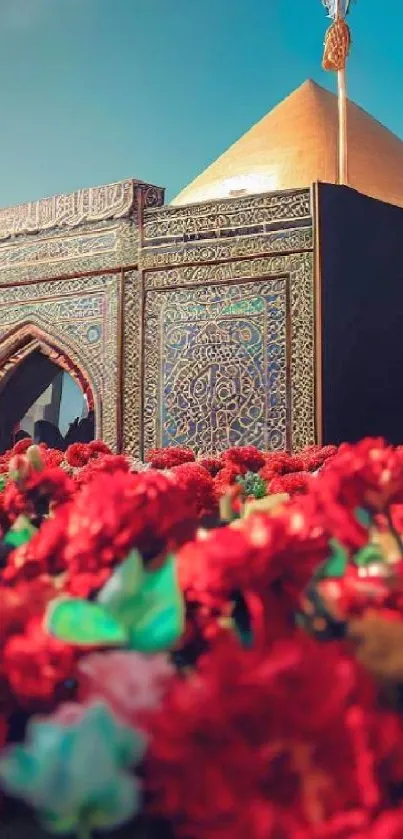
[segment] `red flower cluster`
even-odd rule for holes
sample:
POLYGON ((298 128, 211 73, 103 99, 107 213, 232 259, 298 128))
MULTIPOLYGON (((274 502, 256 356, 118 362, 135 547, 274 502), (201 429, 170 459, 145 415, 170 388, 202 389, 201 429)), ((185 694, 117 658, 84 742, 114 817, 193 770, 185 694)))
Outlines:
POLYGON ((334 647, 324 655, 319 645, 299 636, 280 642, 262 652, 244 652, 232 642, 220 640, 202 662, 198 672, 176 682, 165 700, 163 708, 152 717, 149 728, 151 738, 146 777, 153 810, 171 821, 177 834, 202 839, 209 837, 240 839, 246 834, 254 839, 284 839, 291 836, 307 839, 361 835, 376 821, 384 807, 392 807, 394 785, 403 781, 403 727, 397 716, 379 709, 375 690, 353 661, 334 647), (363 833, 336 831, 337 825, 353 825, 355 821, 363 833))
POLYGON ((0 659, 0 683, 4 678, 15 701, 21 703, 49 701, 59 685, 69 678, 74 669, 75 659, 70 648, 55 642, 40 631, 36 621, 41 619, 48 602, 60 594, 67 593, 86 598, 97 592, 109 578, 115 566, 135 547, 147 562, 172 550, 193 536, 199 506, 202 500, 201 477, 205 479, 204 498, 211 490, 212 479, 206 471, 195 465, 198 478, 192 477, 192 493, 184 476, 152 471, 137 474, 129 473, 128 458, 113 455, 99 443, 86 448, 85 458, 90 455, 90 461, 71 479, 64 469, 43 467, 43 449, 36 468, 21 455, 7 454, 7 466, 11 474, 0 497, 4 532, 23 515, 39 528, 29 542, 14 550, 2 547, 7 562, 0 574, 1 645, 4 650, 0 659))
MULTIPOLYGON (((198 464, 208 471, 214 480, 214 496, 217 501, 229 492, 238 479, 248 473, 258 474, 267 484, 267 491, 271 494, 280 492, 292 495, 306 492, 309 481, 309 473, 316 472, 336 454, 337 446, 310 446, 297 455, 291 455, 286 452, 277 452, 263 453, 253 446, 231 447, 219 456, 202 455, 198 460, 198 464), (297 476, 281 482, 277 479, 287 475, 297 476)), ((147 462, 155 469, 166 470, 195 462, 195 455, 191 450, 184 448, 151 449, 147 455, 147 462)))
POLYGON ((315 516, 315 510, 309 497, 287 505, 270 517, 262 514, 253 515, 232 527, 202 533, 197 541, 186 544, 178 554, 179 578, 188 603, 192 605, 192 620, 196 622, 198 630, 210 634, 219 619, 228 614, 228 607, 236 592, 242 592, 245 597, 252 595, 254 607, 260 603, 258 610, 258 625, 254 629, 279 636, 285 633, 291 616, 298 604, 299 595, 317 566, 326 558, 328 550, 328 538, 315 516))
POLYGON ((331 445, 322 446, 313 445, 305 448, 300 455, 304 465, 304 470, 310 472, 315 472, 321 468, 325 463, 330 461, 336 455, 338 450, 337 446, 331 445))
POLYGON ((148 451, 146 459, 153 469, 166 470, 186 463, 195 462, 195 456, 191 449, 171 447, 173 448, 155 449, 148 451))
POLYGON ((127 473, 131 471, 129 460, 126 456, 122 455, 105 454, 105 455, 96 459, 92 459, 82 468, 75 474, 75 481, 77 486, 82 486, 90 482, 100 474, 112 475, 117 472, 122 472, 127 473))
POLYGON ((299 473, 304 471, 304 459, 300 456, 294 456, 284 452, 273 452, 275 453, 270 453, 266 456, 264 465, 260 472, 261 476, 266 480, 269 481, 275 477, 281 476, 294 473, 299 473))
POLYGON ((30 705, 34 702, 50 703, 54 699, 57 686, 74 676, 75 668, 75 653, 71 648, 46 634, 39 620, 30 620, 26 625, 23 633, 11 636, 6 643, 3 652, 3 667, 10 686, 22 705, 30 705))
MULTIPOLYGON (((101 443, 74 445, 65 454, 44 448, 28 451, 25 445, 0 458, 0 741, 4 739, 8 716, 16 709, 53 709, 66 691, 89 678, 92 688, 123 719, 147 729, 149 748, 144 771, 151 812, 170 822, 176 834, 195 839, 240 839, 247 831, 255 839, 401 839, 403 832, 403 727, 398 714, 381 707, 376 686, 355 661, 354 651, 338 643, 325 647, 297 630, 295 619, 307 583, 339 542, 349 561, 376 535, 378 549, 393 555, 395 582, 403 566, 403 449, 390 447, 381 440, 366 440, 356 446, 310 447, 297 454, 260 452, 252 446, 233 448, 218 456, 196 458, 188 449, 155 450, 148 455, 150 468, 134 474, 129 457, 113 454, 101 443), (102 653, 79 665, 75 651, 45 633, 43 618, 48 603, 61 593, 92 599, 133 548, 155 568, 169 551, 177 554, 178 577, 185 599, 187 627, 172 657, 181 672, 174 671, 164 657, 150 665, 150 658, 132 653, 102 653), (199 522, 207 528, 218 515, 218 500, 229 490, 247 495, 288 494, 292 499, 266 513, 251 514, 239 504, 240 519, 230 525, 195 532, 199 522), (37 528, 34 536, 15 550, 8 541, 22 522, 37 528), (114 682, 103 687, 104 674, 113 675, 114 682), (143 716, 151 696, 154 713, 143 716), (116 681, 127 659, 129 670, 116 681), (163 676, 163 690, 157 689, 159 675, 163 676)), ((339 581, 339 599, 348 613, 358 590, 368 592, 365 559, 339 581)), ((389 591, 387 574, 371 606, 393 606, 395 620, 402 620, 402 587, 389 591)))
POLYGON ((21 454, 25 454, 30 447, 30 446, 34 444, 32 439, 28 437, 21 440, 16 443, 13 449, 13 451, 14 455, 21 454))
POLYGON ((220 457, 206 456, 202 456, 199 460, 200 465, 204 467, 211 475, 213 478, 217 475, 223 467, 223 463, 220 457))
POLYGON ((368 528, 366 524, 361 523, 358 511, 363 508, 371 514, 391 514, 394 506, 403 502, 403 449, 388 446, 382 439, 367 439, 355 445, 343 445, 322 472, 319 479, 312 484, 312 495, 315 499, 322 517, 326 522, 330 534, 352 550, 357 550, 368 542, 368 528))
POLYGON ((256 473, 267 483, 267 494, 285 493, 292 495, 308 492, 310 473, 316 472, 327 462, 332 459, 337 451, 337 447, 331 446, 322 447, 312 446, 295 455, 291 455, 286 452, 277 452, 261 453, 253 447, 242 447, 238 449, 230 449, 221 456, 221 470, 215 464, 215 492, 218 499, 229 492, 230 488, 239 478, 249 472, 256 473))
POLYGON ((90 461, 95 459, 101 455, 105 455, 112 454, 111 449, 101 441, 93 441, 88 444, 82 443, 76 443, 69 446, 65 454, 65 460, 68 465, 74 468, 80 468, 87 465, 90 461))
POLYGON ((227 465, 234 465, 240 467, 243 472, 256 472, 264 466, 265 460, 265 455, 253 446, 245 446, 243 447, 238 447, 230 448, 223 453, 222 458, 223 463, 227 465))
POLYGON ((72 652, 62 644, 51 641, 41 630, 41 622, 46 606, 58 594, 50 577, 43 575, 31 580, 21 581, 13 587, 0 586, 0 606, 1 622, 0 645, 0 682, 3 686, 3 692, 0 688, 0 710, 12 711, 15 700, 29 706, 39 701, 49 701, 53 699, 56 685, 62 682, 67 671, 71 676, 74 660, 72 652), (4 687, 6 683, 9 689, 4 698, 4 687))
POLYGON ((100 471, 96 478, 82 486, 70 503, 65 505, 56 515, 43 523, 39 531, 28 544, 14 551, 9 560, 7 578, 24 576, 29 568, 31 573, 64 574, 64 589, 77 596, 88 597, 105 583, 114 567, 125 558, 132 549, 139 550, 146 561, 175 548, 193 534, 196 515, 195 504, 172 475, 155 472, 145 472, 138 475, 117 471, 112 474, 100 471))
POLYGON ((245 474, 245 472, 240 465, 233 463, 229 463, 217 473, 214 484, 216 498, 218 500, 223 496, 228 494, 231 488, 236 482, 238 478, 245 474))
POLYGON ((66 473, 57 467, 45 467, 41 470, 37 470, 22 463, 17 458, 11 462, 11 467, 18 475, 17 481, 8 481, 2 495, 2 511, 7 517, 9 523, 13 523, 20 515, 26 515, 32 519, 48 513, 51 505, 53 509, 67 502, 73 493, 74 485, 66 473))
POLYGON ((306 472, 295 472, 275 477, 270 480, 269 489, 271 494, 287 494, 291 496, 298 494, 306 494, 309 492, 311 476, 306 472))
POLYGON ((176 547, 179 530, 195 517, 194 505, 172 475, 149 471, 136 475, 117 472, 112 475, 100 474, 95 482, 84 486, 77 495, 69 513, 64 553, 70 574, 74 575, 100 567, 111 566, 124 559, 132 548, 137 548, 146 560, 154 558, 162 551, 167 551, 176 547))

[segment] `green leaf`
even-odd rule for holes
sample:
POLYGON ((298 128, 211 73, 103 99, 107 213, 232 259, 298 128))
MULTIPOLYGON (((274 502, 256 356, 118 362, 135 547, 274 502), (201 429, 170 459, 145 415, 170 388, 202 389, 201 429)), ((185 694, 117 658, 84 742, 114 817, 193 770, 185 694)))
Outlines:
MULTIPOLYGON (((39 815, 41 815, 40 819, 45 829, 50 833, 58 835, 64 835, 73 834, 77 830, 76 836, 80 836, 79 832, 80 828, 77 824, 77 814, 73 813, 71 815, 63 816, 49 811, 45 811, 39 815)), ((90 834, 87 835, 90 839, 90 834)))
POLYGON ((97 598, 97 602, 104 607, 106 611, 116 618, 125 625, 131 623, 131 618, 133 599, 138 592, 144 578, 144 570, 142 558, 137 551, 132 551, 128 557, 116 570, 100 592, 97 598))
POLYGON ((259 476, 259 474, 251 472, 247 472, 244 476, 239 476, 235 481, 242 487, 245 497, 252 497, 259 500, 265 497, 267 493, 267 484, 265 480, 259 476))
POLYGON ((4 538, 3 543, 11 547, 16 548, 28 543, 37 532, 37 530, 31 523, 27 517, 23 516, 17 520, 12 528, 8 532, 4 538))
POLYGON ((255 639, 252 627, 251 618, 246 602, 241 593, 236 593, 232 617, 233 629, 243 647, 248 649, 252 647, 255 639))
POLYGON ((366 509, 362 508, 357 508, 355 511, 355 516, 358 522, 363 526, 367 528, 371 526, 372 521, 371 517, 369 513, 366 509))
POLYGON ((1 474, 0 477, 0 492, 3 492, 5 488, 6 484, 6 478, 4 474, 1 474))
POLYGON ((374 563, 384 562, 382 555, 379 549, 376 545, 369 544, 361 549, 354 557, 354 562, 358 567, 362 567, 374 563))
POLYGON ((184 628, 184 607, 182 595, 178 584, 176 570, 176 562, 174 556, 169 556, 162 567, 152 572, 145 572, 142 585, 132 603, 130 626, 130 648, 147 653, 153 653, 166 650, 172 647, 182 635, 184 628))
POLYGON ((125 629, 118 620, 108 613, 104 607, 99 604, 73 598, 61 598, 54 601, 49 605, 45 619, 45 625, 48 632, 55 637, 64 642, 76 646, 87 647, 110 646, 126 646, 128 637, 125 629))
POLYGON ((331 540, 330 544, 332 548, 332 552, 329 558, 321 567, 318 574, 317 579, 338 578, 343 577, 349 560, 347 552, 341 544, 335 540, 331 540))

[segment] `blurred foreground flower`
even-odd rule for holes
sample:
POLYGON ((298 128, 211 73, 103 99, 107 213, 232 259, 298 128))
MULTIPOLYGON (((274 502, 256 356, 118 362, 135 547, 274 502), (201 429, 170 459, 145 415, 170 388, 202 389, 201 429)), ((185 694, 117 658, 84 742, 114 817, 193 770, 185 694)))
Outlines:
POLYGON ((0 778, 6 792, 23 799, 37 811, 45 827, 51 832, 62 834, 76 832, 79 837, 89 837, 92 830, 107 830, 121 825, 136 815, 140 807, 140 794, 139 783, 130 773, 130 769, 142 760, 146 743, 139 734, 120 725, 105 706, 99 704, 83 709, 77 704, 77 717, 72 712, 74 706, 69 705, 69 713, 63 716, 63 705, 60 712, 46 721, 33 720, 29 726, 26 744, 13 747, 0 759, 0 778))
POLYGON ((84 702, 104 699, 116 717, 126 724, 133 725, 139 715, 146 711, 157 710, 162 704, 166 690, 175 672, 167 656, 163 654, 148 656, 133 652, 119 651, 94 653, 79 661, 78 673, 80 696, 84 702))

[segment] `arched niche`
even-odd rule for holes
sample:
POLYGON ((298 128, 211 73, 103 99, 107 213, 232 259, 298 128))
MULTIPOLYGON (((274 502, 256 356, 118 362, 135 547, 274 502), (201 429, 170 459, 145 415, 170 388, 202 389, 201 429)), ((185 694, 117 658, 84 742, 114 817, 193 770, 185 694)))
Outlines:
POLYGON ((54 380, 61 371, 68 373, 80 389, 87 403, 90 414, 94 413, 96 426, 100 419, 100 406, 97 402, 96 392, 90 377, 76 356, 73 361, 72 355, 65 346, 60 346, 54 339, 32 324, 24 324, 0 340, 0 451, 4 451, 13 441, 14 431, 31 407, 54 380))

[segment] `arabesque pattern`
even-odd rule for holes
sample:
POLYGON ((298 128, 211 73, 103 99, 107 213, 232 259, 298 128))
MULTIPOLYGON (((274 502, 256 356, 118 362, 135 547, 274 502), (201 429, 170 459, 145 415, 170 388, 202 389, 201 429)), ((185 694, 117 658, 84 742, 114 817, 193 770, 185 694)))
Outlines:
POLYGON ((285 449, 288 442, 289 410, 286 343, 288 283, 286 279, 272 279, 233 285, 219 285, 148 293, 145 318, 145 396, 144 407, 146 447, 185 445, 203 452, 219 452, 230 446, 242 445, 246 439, 261 449, 285 449))

